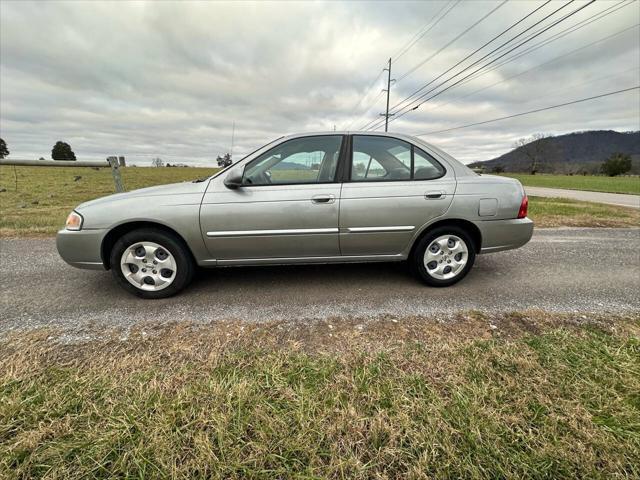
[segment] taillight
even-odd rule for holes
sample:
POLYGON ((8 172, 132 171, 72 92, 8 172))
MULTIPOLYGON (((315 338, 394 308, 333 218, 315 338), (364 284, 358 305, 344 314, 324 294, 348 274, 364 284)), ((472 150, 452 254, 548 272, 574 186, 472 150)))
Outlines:
POLYGON ((527 217, 528 209, 528 197, 524 194, 518 213, 517 218, 519 219, 527 217))

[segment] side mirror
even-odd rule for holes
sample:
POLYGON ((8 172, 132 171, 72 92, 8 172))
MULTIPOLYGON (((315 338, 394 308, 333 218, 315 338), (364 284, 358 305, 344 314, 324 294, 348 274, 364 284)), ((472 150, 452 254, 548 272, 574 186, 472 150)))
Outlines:
POLYGON ((243 171, 234 171, 227 176, 224 181, 225 186, 230 189, 236 189, 242 186, 243 175, 243 171))

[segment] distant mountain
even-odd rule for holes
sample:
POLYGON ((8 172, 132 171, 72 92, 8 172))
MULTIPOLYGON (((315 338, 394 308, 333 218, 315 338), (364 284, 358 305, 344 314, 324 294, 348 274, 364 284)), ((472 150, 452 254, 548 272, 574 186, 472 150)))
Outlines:
POLYGON ((486 172, 491 172, 495 167, 500 166, 507 172, 529 172, 531 162, 526 149, 537 149, 542 152, 539 168, 539 172, 556 173, 598 173, 601 164, 612 154, 618 152, 629 154, 632 158, 632 173, 640 173, 640 131, 632 132, 600 131, 585 131, 551 137, 536 141, 526 146, 522 146, 491 160, 475 162, 470 167, 483 166, 486 172))

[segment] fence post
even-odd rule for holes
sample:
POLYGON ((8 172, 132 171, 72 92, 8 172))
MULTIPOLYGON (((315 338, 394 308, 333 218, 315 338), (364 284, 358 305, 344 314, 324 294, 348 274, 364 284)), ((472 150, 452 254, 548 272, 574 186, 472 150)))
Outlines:
POLYGON ((108 161, 111 167, 111 171, 115 186, 115 189, 117 193, 124 192, 124 188, 119 168, 119 164, 117 156, 111 156, 107 158, 107 162, 108 161))

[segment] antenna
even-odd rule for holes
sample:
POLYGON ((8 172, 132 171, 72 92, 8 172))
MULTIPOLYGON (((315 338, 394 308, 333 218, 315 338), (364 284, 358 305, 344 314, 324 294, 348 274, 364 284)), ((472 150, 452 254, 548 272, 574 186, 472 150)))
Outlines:
POLYGON ((230 159, 232 159, 234 143, 235 127, 235 121, 233 121, 232 126, 231 144, 230 151, 230 159))

